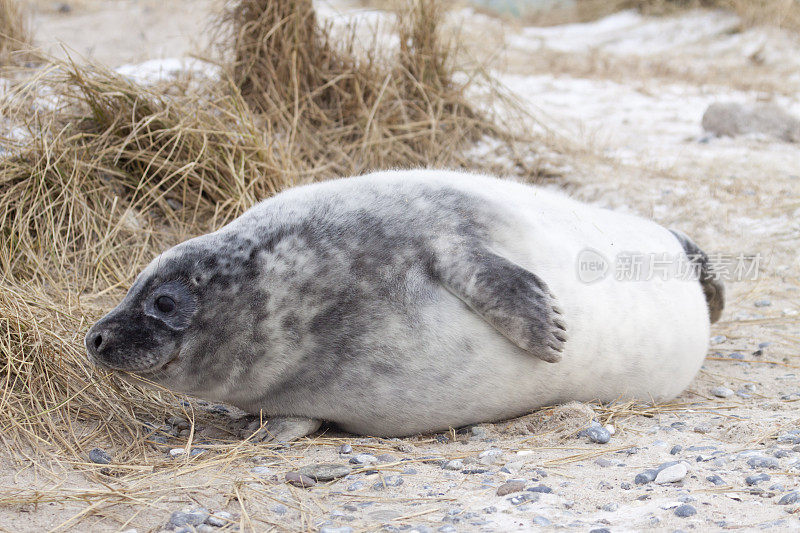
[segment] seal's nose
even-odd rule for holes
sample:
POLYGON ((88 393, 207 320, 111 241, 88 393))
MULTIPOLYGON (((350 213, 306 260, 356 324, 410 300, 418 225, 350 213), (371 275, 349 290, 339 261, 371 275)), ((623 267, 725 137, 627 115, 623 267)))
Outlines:
POLYGON ((95 326, 88 332, 85 338, 85 345, 90 358, 96 361, 100 360, 102 352, 108 344, 109 334, 101 328, 95 326))

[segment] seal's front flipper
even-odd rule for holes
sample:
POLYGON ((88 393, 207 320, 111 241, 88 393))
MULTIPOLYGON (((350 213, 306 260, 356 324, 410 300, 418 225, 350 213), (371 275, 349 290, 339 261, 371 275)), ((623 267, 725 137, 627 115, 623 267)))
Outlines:
POLYGON ((567 339, 562 313, 545 282, 531 272, 484 248, 472 248, 467 250, 458 250, 453 253, 437 253, 434 269, 444 286, 512 342, 529 353, 547 362, 557 362, 561 359, 564 346, 567 339))
POLYGON ((318 430, 321 425, 321 420, 297 417, 270 417, 265 425, 257 430, 253 436, 253 441, 260 442, 276 442, 280 443, 293 441, 313 433, 318 430))

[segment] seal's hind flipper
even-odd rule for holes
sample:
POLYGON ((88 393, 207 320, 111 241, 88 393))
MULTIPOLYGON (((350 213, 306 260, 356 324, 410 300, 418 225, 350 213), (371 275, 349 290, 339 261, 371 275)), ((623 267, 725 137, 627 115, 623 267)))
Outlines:
POLYGON ((718 321, 724 308, 725 300, 725 289, 723 283, 714 276, 713 266, 710 262, 706 253, 701 249, 686 235, 678 230, 670 229, 681 244, 686 254, 698 270, 697 275, 702 287, 707 304, 709 313, 710 322, 714 323, 718 321))
POLYGON ((512 342, 529 353, 547 362, 559 362, 567 337, 561 310, 557 307, 555 299, 544 281, 531 272, 488 250, 479 248, 460 252, 441 254, 437 257, 434 269, 444 286, 512 342))

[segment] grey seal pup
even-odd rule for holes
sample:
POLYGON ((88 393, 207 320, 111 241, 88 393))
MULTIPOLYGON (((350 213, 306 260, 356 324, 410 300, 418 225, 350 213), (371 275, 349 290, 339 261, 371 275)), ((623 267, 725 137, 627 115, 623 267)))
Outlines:
POLYGON ((262 202, 216 232, 188 240, 161 254, 140 274, 121 303, 90 328, 84 340, 91 361, 103 367, 139 376, 178 392, 233 405, 268 418, 267 433, 282 441, 313 433, 324 420, 356 434, 401 436, 511 418, 543 406, 572 400, 669 399, 681 392, 695 376, 707 352, 710 322, 718 319, 724 303, 724 286, 712 276, 706 255, 686 236, 637 217, 587 205, 550 190, 499 179, 453 171, 411 170, 377 173, 293 188, 262 202), (691 267, 692 275, 654 275, 628 280, 608 268, 620 253, 665 257, 691 267))

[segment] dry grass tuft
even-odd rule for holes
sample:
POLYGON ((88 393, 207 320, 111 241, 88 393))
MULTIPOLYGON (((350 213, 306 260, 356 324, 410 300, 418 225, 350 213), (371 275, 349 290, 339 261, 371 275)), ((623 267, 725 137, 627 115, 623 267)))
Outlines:
POLYGON ((473 107, 467 95, 472 83, 470 76, 463 82, 454 81, 453 44, 442 39, 439 30, 442 16, 441 3, 430 0, 416 0, 398 14, 399 47, 388 61, 373 50, 362 56, 355 55, 353 32, 341 42, 333 42, 330 28, 317 20, 311 0, 272 1, 268 0, 238 0, 232 2, 217 25, 217 32, 222 36, 222 53, 244 98, 276 131, 287 136, 299 159, 309 162, 323 176, 354 174, 377 168, 428 166, 472 166, 463 149, 484 134, 508 140, 508 132, 473 107))
POLYGON ((32 41, 32 36, 30 25, 29 14, 22 2, 15 0, 0 0, 0 65, 7 64, 12 61, 14 52, 27 49, 32 41))

